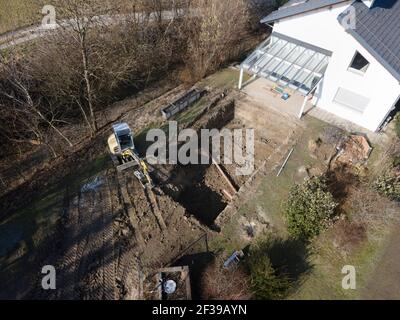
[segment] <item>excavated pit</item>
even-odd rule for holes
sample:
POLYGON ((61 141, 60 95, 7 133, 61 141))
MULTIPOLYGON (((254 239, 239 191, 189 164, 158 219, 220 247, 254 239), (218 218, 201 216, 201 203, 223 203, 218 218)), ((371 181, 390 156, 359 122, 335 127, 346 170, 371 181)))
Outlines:
POLYGON ((166 191, 175 201, 179 203, 187 210, 188 214, 192 215, 203 224, 212 228, 215 220, 228 204, 228 199, 225 198, 222 191, 224 186, 217 173, 214 167, 210 165, 189 165, 185 166, 177 166, 171 176, 170 183, 173 187, 166 191))
MULTIPOLYGON (((205 165, 175 165, 168 168, 159 166, 155 172, 159 173, 163 170, 168 178, 163 181, 163 190, 167 194, 175 201, 185 208, 187 214, 194 217, 204 225, 214 230, 218 231, 219 228, 215 225, 215 221, 221 213, 227 206, 241 186, 248 180, 250 175, 236 175, 240 165, 220 163, 219 167, 212 163, 210 158, 210 163, 205 165)), ((243 117, 241 112, 236 112, 236 104, 234 100, 220 102, 195 123, 191 127, 197 131, 204 129, 216 129, 220 130, 225 129, 235 130, 239 129, 255 129, 255 149, 254 170, 258 169, 274 151, 278 148, 279 144, 268 138, 268 134, 258 128, 253 126, 254 122, 250 121, 243 117)), ((243 130, 243 144, 242 148, 243 156, 247 154, 245 139, 247 133, 243 130)), ((221 160, 224 156, 223 139, 221 139, 221 160)))
MULTIPOLYGON (((209 228, 214 229, 214 222, 218 216, 226 207, 230 200, 224 192, 228 187, 224 182, 214 164, 209 163, 210 164, 204 164, 176 165, 170 167, 167 174, 168 178, 163 188, 164 192, 186 209, 188 215, 195 217, 198 221, 209 228)), ((221 129, 231 122, 234 118, 234 100, 221 102, 217 99, 218 102, 190 127, 198 132, 202 129, 221 129)), ((156 171, 161 172, 160 168, 156 171)))

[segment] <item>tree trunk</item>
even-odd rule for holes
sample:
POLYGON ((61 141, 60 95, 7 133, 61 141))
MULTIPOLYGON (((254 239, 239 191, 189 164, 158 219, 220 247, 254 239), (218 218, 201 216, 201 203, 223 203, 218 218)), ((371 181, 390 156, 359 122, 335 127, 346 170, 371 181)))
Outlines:
POLYGON ((92 96, 91 82, 90 82, 88 66, 88 60, 86 46, 85 39, 85 35, 81 35, 80 38, 81 50, 83 67, 85 84, 86 84, 87 98, 89 109, 92 126, 92 127, 96 133, 98 129, 97 122, 95 116, 93 103, 92 96))
POLYGON ((73 147, 73 143, 56 127, 50 122, 49 123, 49 124, 54 131, 67 142, 70 147, 73 147))
POLYGON ((46 118, 40 111, 36 109, 37 114, 54 130, 57 134, 67 142, 70 147, 74 146, 73 145, 71 141, 55 126, 54 126, 52 122, 47 119, 46 118))
POLYGON ((94 129, 92 126, 92 125, 89 120, 85 110, 84 109, 81 103, 78 99, 76 99, 76 103, 77 103, 80 109, 85 121, 88 126, 88 127, 90 130, 91 136, 93 136, 95 130, 94 129))

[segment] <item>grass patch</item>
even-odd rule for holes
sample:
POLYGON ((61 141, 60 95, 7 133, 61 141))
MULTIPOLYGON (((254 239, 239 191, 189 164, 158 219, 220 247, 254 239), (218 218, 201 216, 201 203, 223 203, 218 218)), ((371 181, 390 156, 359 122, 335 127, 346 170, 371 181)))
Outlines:
MULTIPOLYGON (((335 243, 335 228, 330 228, 311 241, 309 260, 312 267, 309 273, 303 275, 298 285, 290 294, 288 299, 359 299, 362 295, 362 290, 370 278, 381 256, 387 236, 385 232, 379 230, 371 234, 349 253, 341 251, 335 243), (344 265, 352 265, 356 267, 357 273, 357 290, 343 290, 341 285, 343 277, 341 271, 344 265)), ((316 119, 306 116, 303 121, 305 121, 305 128, 298 140, 293 153, 280 177, 276 177, 277 170, 271 170, 252 197, 242 204, 237 213, 223 229, 223 233, 211 242, 211 246, 230 253, 247 245, 238 235, 242 232, 238 223, 240 216, 254 217, 261 214, 272 226, 271 230, 275 236, 284 239, 288 239, 287 225, 284 216, 284 209, 290 189, 294 183, 299 183, 304 180, 304 175, 299 174, 299 167, 324 168, 325 164, 311 156, 308 144, 310 140, 315 140, 322 131, 329 125, 316 119)), ((385 146, 375 146, 374 150, 368 163, 368 169, 377 167, 385 146)))
POLYGON ((39 24, 43 16, 40 12, 45 4, 49 4, 49 1, 39 0, 0 0, 0 34, 19 28, 33 24, 39 24))
POLYGON ((222 235, 211 238, 209 245, 212 251, 217 252, 224 252, 228 256, 233 253, 237 250, 243 248, 244 243, 240 236, 238 236, 240 232, 237 220, 241 216, 237 213, 232 219, 236 223, 230 223, 224 226, 223 233, 222 235))
POLYGON ((196 118, 203 110, 206 105, 206 101, 207 101, 205 97, 203 97, 192 105, 182 112, 178 114, 171 119, 173 121, 177 121, 179 125, 183 125, 188 124, 194 121, 196 118))
MULTIPOLYGON (((200 82, 199 85, 205 87, 209 86, 215 89, 229 89, 236 88, 238 84, 239 79, 240 71, 232 68, 226 68, 208 77, 200 82)), ((250 79, 250 75, 244 72, 243 83, 250 79)))
POLYGON ((302 285, 290 297, 290 299, 297 300, 324 299, 322 300, 336 300, 359 299, 361 293, 360 289, 364 287, 380 258, 382 250, 382 242, 374 241, 365 241, 362 246, 355 251, 350 255, 341 254, 335 246, 332 240, 334 237, 333 230, 329 230, 328 232, 313 242, 314 250, 312 257, 312 263, 314 267, 310 275, 305 278, 302 285), (357 290, 342 290, 342 284, 343 274, 340 272, 345 265, 350 265, 355 266, 357 273, 357 290))
POLYGON ((286 238, 288 235, 285 221, 283 216, 284 208, 291 186, 296 182, 300 182, 297 173, 299 167, 307 165, 315 165, 317 160, 311 157, 308 150, 308 143, 310 139, 313 139, 328 125, 314 118, 306 117, 303 120, 307 122, 306 129, 300 137, 293 153, 284 170, 280 176, 276 178, 277 170, 270 170, 253 196, 241 205, 236 214, 224 227, 222 234, 211 241, 211 247, 217 250, 221 250, 225 249, 229 252, 243 248, 243 240, 237 236, 240 231, 237 221, 241 217, 245 217, 249 220, 260 216, 271 225, 274 231, 275 235, 281 238, 286 238))

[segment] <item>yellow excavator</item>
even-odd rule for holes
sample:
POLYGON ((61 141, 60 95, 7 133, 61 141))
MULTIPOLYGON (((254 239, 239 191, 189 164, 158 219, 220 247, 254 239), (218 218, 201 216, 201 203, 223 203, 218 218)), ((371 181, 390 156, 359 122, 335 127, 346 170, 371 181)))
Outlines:
POLYGON ((128 124, 124 123, 117 123, 112 126, 113 134, 108 137, 108 145, 109 149, 113 161, 117 168, 117 170, 121 172, 130 168, 134 168, 134 174, 144 188, 147 186, 154 188, 153 182, 150 176, 148 167, 145 161, 141 158, 136 151, 134 143, 133 134, 128 124))
POLYGON ((164 230, 167 228, 161 212, 154 192, 162 194, 161 188, 155 188, 155 187, 149 173, 149 168, 145 161, 140 157, 136 151, 132 132, 129 126, 125 123, 118 123, 113 125, 113 134, 108 137, 108 145, 111 155, 113 161, 116 166, 118 171, 121 172, 130 168, 133 168, 135 177, 139 180, 147 195, 153 211, 157 219, 160 229, 164 230))

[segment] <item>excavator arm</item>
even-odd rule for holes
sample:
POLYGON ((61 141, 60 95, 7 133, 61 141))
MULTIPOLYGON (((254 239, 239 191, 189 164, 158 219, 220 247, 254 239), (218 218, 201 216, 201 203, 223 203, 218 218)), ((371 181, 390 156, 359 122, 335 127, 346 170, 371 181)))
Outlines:
POLYGON ((122 155, 124 159, 124 162, 133 164, 132 165, 132 166, 136 166, 135 171, 135 177, 139 180, 143 187, 150 186, 148 187, 153 188, 153 182, 150 176, 148 167, 145 161, 138 156, 133 150, 129 149, 122 154, 122 155))

